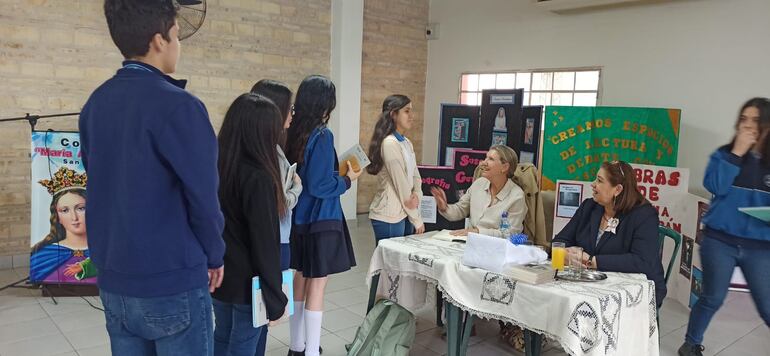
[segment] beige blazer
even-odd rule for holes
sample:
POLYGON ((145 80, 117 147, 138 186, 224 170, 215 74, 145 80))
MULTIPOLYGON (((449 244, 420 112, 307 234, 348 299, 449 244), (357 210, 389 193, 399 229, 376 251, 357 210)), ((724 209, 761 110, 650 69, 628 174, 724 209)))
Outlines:
MULTIPOLYGON (((415 164, 413 177, 407 177, 407 169, 401 144, 393 135, 389 135, 383 141, 381 149, 384 166, 378 174, 378 190, 370 206, 369 219, 391 223, 396 223, 407 217, 416 229, 424 225, 419 213, 419 209, 407 209, 404 204, 414 192, 418 197, 422 199, 421 178, 415 164)), ((407 138, 404 142, 408 147, 410 152, 414 153, 414 148, 407 138)))
POLYGON ((470 216, 470 225, 479 229, 479 233, 490 236, 503 237, 499 230, 502 212, 508 211, 508 220, 513 233, 519 233, 523 231, 523 222, 527 212, 527 208, 524 191, 509 178, 502 190, 493 198, 490 193, 490 181, 483 177, 478 177, 457 203, 448 205, 447 210, 439 213, 449 221, 458 221, 470 216))

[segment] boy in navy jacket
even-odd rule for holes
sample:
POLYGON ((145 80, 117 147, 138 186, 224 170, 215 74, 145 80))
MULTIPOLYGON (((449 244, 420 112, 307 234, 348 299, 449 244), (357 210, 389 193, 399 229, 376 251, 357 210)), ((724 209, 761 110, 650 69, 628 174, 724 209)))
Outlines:
POLYGON ((104 10, 112 39, 126 60, 114 76, 95 90, 82 110, 79 124, 84 164, 89 177, 87 210, 89 215, 87 224, 92 260, 100 272, 98 283, 104 307, 113 355, 133 355, 177 353, 195 355, 211 354, 213 339, 210 292, 220 284, 224 273, 222 232, 224 223, 218 201, 217 142, 203 102, 184 90, 185 81, 176 80, 166 75, 175 72, 180 50, 176 3, 172 0, 105 0, 104 10))

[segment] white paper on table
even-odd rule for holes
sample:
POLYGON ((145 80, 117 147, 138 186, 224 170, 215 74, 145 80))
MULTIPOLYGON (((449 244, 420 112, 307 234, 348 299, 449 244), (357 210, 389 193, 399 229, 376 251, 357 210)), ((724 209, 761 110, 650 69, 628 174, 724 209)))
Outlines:
POLYGON ((420 213, 424 223, 428 223, 435 224, 437 216, 437 210, 435 198, 432 196, 423 196, 421 200, 419 210, 420 208, 420 213))

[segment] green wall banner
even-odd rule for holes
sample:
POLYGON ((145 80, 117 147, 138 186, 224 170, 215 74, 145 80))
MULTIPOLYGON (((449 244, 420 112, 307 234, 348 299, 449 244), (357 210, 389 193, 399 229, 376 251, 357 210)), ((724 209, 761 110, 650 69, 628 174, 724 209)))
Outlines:
POLYGON ((678 145, 681 109, 614 107, 592 107, 548 106, 545 110, 542 164, 542 190, 554 190, 556 180, 575 180, 588 181, 593 180, 602 162, 619 160, 641 164, 675 167, 677 162, 678 145))

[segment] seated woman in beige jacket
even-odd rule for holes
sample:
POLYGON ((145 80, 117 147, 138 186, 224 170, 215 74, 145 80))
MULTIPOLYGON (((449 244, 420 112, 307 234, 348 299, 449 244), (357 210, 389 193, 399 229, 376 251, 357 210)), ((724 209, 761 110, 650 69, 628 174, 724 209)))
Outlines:
POLYGON ((419 202, 422 196, 421 181, 412 144, 403 134, 412 127, 413 120, 411 99, 403 95, 390 95, 384 100, 381 113, 372 136, 369 149, 370 165, 366 168, 368 173, 377 176, 377 192, 370 206, 369 215, 377 242, 383 239, 424 233, 424 225, 418 210, 419 202))
POLYGON ((457 203, 448 205, 444 191, 437 187, 432 187, 431 192, 436 200, 437 208, 440 214, 450 221, 458 221, 470 216, 470 228, 453 231, 452 235, 465 236, 469 231, 497 237, 506 238, 500 231, 502 213, 507 212, 511 233, 515 234, 523 231, 523 222, 527 213, 527 209, 524 192, 512 179, 518 163, 518 158, 514 150, 504 145, 495 145, 487 152, 486 159, 481 163, 482 175, 474 181, 472 185, 457 203))

